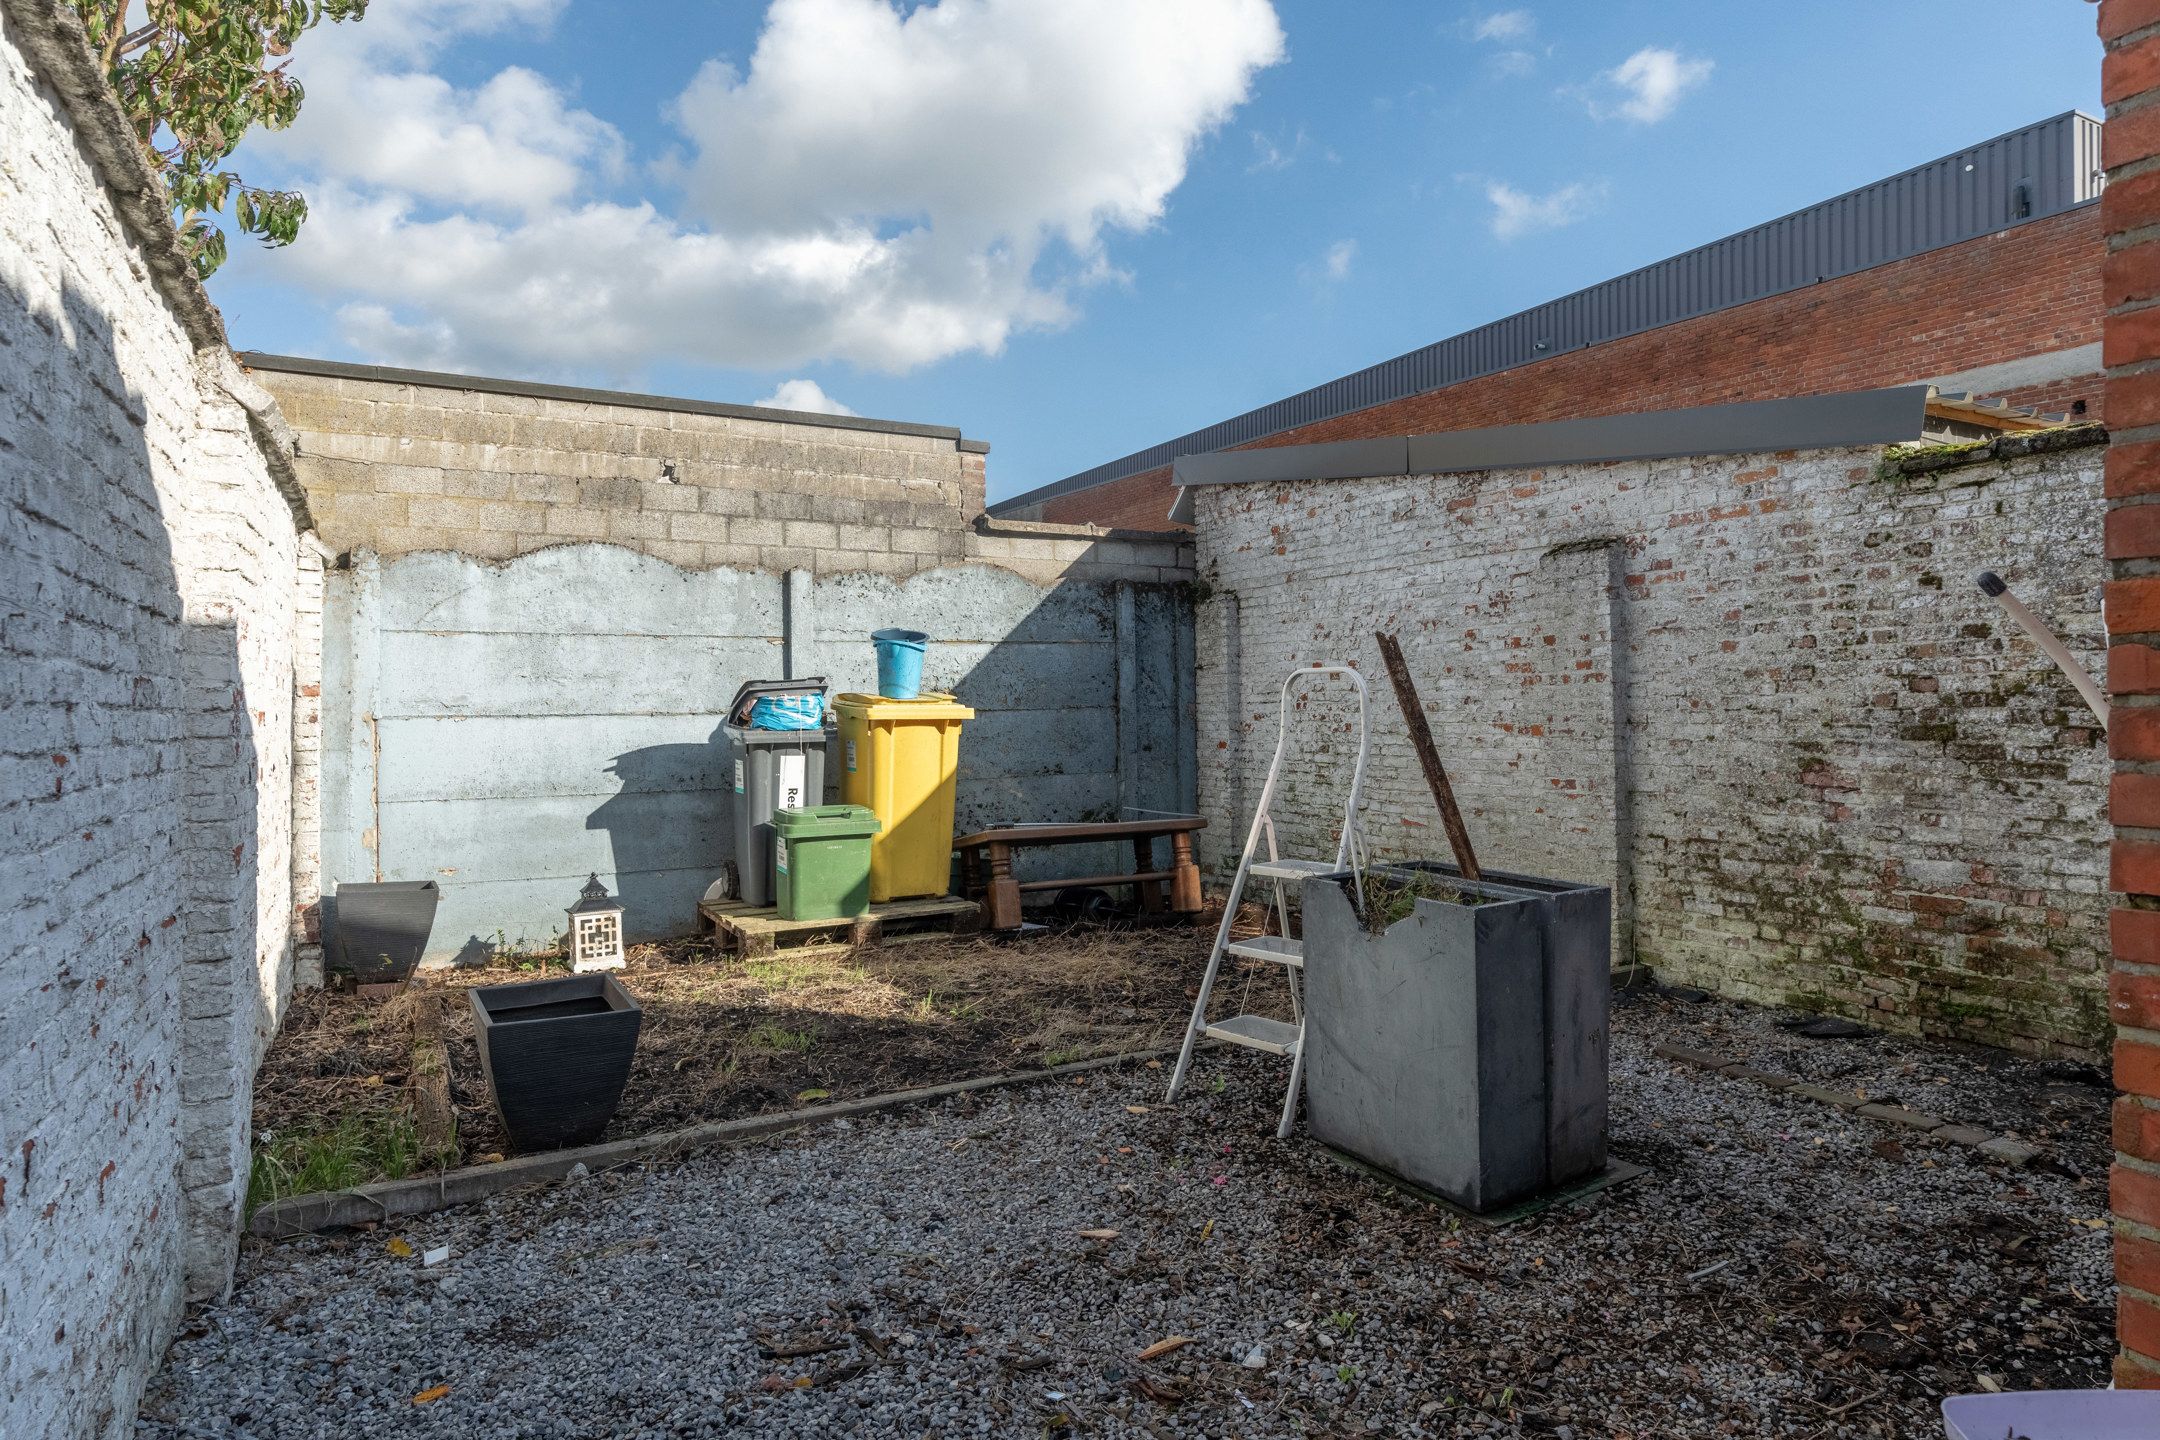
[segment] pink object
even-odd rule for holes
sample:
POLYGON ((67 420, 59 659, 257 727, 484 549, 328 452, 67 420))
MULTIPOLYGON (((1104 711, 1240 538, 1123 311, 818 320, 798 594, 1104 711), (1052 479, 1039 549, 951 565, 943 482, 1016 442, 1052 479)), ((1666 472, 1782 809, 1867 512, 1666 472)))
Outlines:
POLYGON ((2095 1391, 2059 1390, 1970 1395, 1948 1398, 1941 1405, 1947 1440, 2137 1440, 2149 1440, 2160 1435, 2160 1390, 2095 1391))

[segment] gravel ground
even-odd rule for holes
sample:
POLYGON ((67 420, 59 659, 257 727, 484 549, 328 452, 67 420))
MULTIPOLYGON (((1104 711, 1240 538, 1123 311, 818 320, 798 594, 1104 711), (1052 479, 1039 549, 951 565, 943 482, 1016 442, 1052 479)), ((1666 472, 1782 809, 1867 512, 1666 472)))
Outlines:
POLYGON ((1203 1056, 1197 1089, 1175 1108, 1159 1105, 1163 1071, 1137 1070, 1015 1090, 511 1196, 387 1230, 248 1247, 232 1299, 197 1311, 144 1405, 144 1437, 1162 1435, 1925 1436, 1940 1396, 1978 1388, 2104 1385, 2113 1327, 2103 1171, 2010 1171, 1876 1123, 1654 1058, 1652 1043, 1742 1042, 1830 1067, 1858 1065, 1946 1113, 2039 1133, 2057 1071, 1991 1056, 1983 1083, 1963 1053, 1904 1041, 1793 1041, 1758 1012, 1648 998, 1616 1011, 1613 1149, 1653 1170, 1647 1178, 1505 1230, 1468 1226, 1337 1167, 1304 1138, 1272 1139, 1280 1066, 1245 1053, 1203 1056), (1192 1342, 1146 1361, 1142 1350, 1173 1335, 1192 1342))

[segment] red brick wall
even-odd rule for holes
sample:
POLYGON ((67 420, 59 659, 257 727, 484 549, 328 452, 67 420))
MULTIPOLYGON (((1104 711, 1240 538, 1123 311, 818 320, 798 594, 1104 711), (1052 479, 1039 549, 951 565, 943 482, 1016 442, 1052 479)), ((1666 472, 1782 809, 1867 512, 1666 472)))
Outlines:
MULTIPOLYGON (((1830 392, 1906 383, 2090 343, 2101 339, 2100 213, 2086 207, 1859 273, 1270 436, 1257 447, 1407 434, 1830 392)), ((1040 519, 1163 530, 1173 493, 1167 466, 1047 501, 1040 519)), ((2098 376, 2007 394, 2013 402, 2066 411, 2080 398, 2088 402, 2088 418, 2100 419, 2101 388, 2098 376)))
POLYGON ((2111 752, 2114 758, 2112 887, 2122 892, 2111 926, 2114 956, 2110 1006, 2115 1023, 2114 1074, 2119 1091, 2112 1131, 2117 1154, 2112 1176, 2121 1353, 2114 1368, 2118 1385, 2160 1388, 2160 810, 2151 802, 2160 777, 2160 578, 2160 505, 2160 0, 2103 0, 2097 23, 2108 48, 2102 71, 2108 119, 2102 149, 2109 182, 2103 201, 2106 387, 2115 423, 2106 470, 2107 554, 2112 564, 2106 606, 2110 642, 2111 752))

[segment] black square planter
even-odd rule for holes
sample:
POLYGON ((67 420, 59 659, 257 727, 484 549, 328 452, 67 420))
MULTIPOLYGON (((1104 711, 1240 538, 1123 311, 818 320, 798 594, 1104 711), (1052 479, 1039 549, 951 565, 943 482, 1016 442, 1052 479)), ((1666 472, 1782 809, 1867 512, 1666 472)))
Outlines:
POLYGON ((440 894, 437 881, 339 883, 330 908, 330 968, 349 973, 357 985, 400 984, 409 979, 425 951, 432 929, 440 894))
POLYGON ((515 1150, 527 1153, 590 1143, 599 1138, 618 1107, 634 1056, 642 1018, 637 1002, 612 975, 594 973, 557 979, 475 988, 470 991, 480 1057, 494 1105, 515 1150))

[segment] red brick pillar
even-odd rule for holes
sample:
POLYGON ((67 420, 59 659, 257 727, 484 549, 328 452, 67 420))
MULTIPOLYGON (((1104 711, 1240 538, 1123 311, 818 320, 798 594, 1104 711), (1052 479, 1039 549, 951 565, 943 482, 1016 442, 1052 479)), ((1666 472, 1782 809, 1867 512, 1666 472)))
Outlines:
POLYGON ((2108 583, 2109 685, 2114 707, 2109 739, 2114 760, 2112 887, 2124 894, 2112 918, 2114 969, 2111 981, 2116 1101, 2111 1189, 2119 1290, 2117 1384, 2160 1389, 2160 803, 2160 640, 2160 524, 2160 446, 2160 0, 2101 0, 2097 25, 2104 44, 2103 95, 2108 110, 2102 151, 2108 179, 2101 210, 2109 251, 2104 267, 2107 412, 2112 430, 2106 466, 2108 583))

